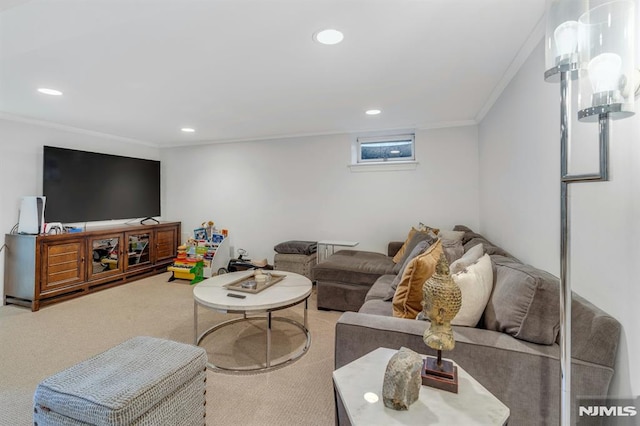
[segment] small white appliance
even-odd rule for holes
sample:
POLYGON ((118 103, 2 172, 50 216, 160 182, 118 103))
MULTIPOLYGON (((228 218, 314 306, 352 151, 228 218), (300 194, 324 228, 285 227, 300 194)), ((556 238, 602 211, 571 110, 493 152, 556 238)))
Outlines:
POLYGON ((46 197, 42 196, 27 196, 22 198, 19 214, 18 233, 23 234, 38 234, 44 231, 44 213, 46 197))

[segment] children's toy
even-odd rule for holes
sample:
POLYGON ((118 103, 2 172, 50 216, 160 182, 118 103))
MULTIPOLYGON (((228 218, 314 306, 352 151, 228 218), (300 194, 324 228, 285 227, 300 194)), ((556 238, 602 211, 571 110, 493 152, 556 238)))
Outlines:
POLYGON ((206 235, 208 240, 212 240, 211 239, 212 236, 215 231, 214 222, 210 220, 210 221, 201 223, 202 228, 205 229, 206 235))
POLYGON ((191 257, 187 256, 192 247, 194 255, 195 255, 195 248, 192 246, 182 245, 178 247, 178 253, 172 266, 168 267, 167 270, 172 272, 172 276, 167 280, 170 282, 176 279, 181 279, 190 280, 191 284, 195 284, 204 280, 203 269, 204 261, 196 256, 191 257))
POLYGON ((194 284, 217 273, 225 272, 230 259, 230 251, 229 246, 228 231, 224 230, 225 234, 218 232, 214 225, 213 221, 202 222, 202 227, 194 229, 194 237, 188 239, 187 243, 178 248, 178 254, 172 266, 167 269, 173 272, 173 274, 169 281, 176 279, 189 279, 194 284))

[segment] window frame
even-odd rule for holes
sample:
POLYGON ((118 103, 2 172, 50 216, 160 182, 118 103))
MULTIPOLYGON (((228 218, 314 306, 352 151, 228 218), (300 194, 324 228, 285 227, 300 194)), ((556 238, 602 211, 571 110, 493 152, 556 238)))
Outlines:
POLYGON ((357 136, 354 145, 354 155, 352 159, 352 165, 370 165, 414 163, 416 162, 415 149, 415 132, 403 132, 394 134, 371 136, 357 136), (411 157, 401 157, 395 158, 391 157, 368 159, 362 159, 362 148, 368 144, 381 143, 405 142, 410 141, 411 153, 411 157))

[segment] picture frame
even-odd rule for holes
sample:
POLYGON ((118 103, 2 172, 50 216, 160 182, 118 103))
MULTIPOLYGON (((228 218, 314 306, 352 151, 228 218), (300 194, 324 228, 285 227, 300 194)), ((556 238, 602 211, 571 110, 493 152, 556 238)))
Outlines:
POLYGON ((197 240, 208 240, 207 233, 205 228, 197 228, 195 229, 194 230, 194 239, 197 240))

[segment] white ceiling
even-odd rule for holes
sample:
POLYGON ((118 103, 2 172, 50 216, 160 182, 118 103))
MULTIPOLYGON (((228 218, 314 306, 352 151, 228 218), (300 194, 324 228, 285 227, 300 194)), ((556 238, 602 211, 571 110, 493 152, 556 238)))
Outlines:
POLYGON ((427 128, 473 123, 481 118, 522 61, 540 39, 545 0, 28 0, 0 0, 0 117, 97 132, 160 146, 404 128, 427 128), (332 27, 344 32, 344 42, 334 46, 319 45, 311 39, 314 31, 332 27), (36 93, 37 87, 51 87, 65 92, 60 98, 36 93), (379 116, 366 116, 363 111, 374 107, 383 110, 379 116), (180 127, 195 127, 193 135, 180 132, 180 127))

